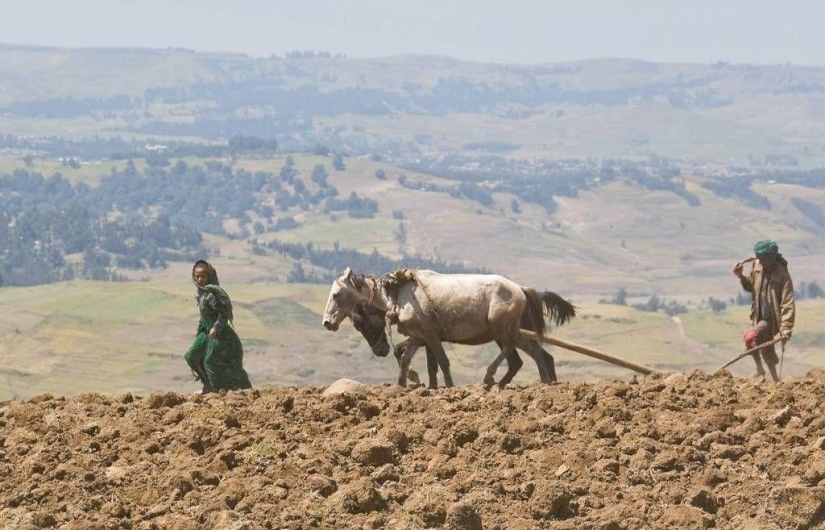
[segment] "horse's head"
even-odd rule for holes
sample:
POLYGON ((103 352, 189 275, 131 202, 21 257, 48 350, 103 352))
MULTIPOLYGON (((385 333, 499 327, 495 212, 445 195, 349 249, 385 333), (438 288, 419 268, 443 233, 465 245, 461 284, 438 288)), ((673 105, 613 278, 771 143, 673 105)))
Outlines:
POLYGON ((389 352, 390 348, 386 330, 385 318, 386 314, 384 311, 365 304, 357 303, 353 308, 350 315, 355 329, 360 332, 367 341, 370 346, 372 351, 376 356, 385 357, 389 352))
POLYGON ((337 331, 342 321, 350 314, 358 299, 359 291, 356 285, 356 278, 352 270, 348 267, 345 271, 334 280, 331 288, 322 323, 325 328, 332 331, 337 331))

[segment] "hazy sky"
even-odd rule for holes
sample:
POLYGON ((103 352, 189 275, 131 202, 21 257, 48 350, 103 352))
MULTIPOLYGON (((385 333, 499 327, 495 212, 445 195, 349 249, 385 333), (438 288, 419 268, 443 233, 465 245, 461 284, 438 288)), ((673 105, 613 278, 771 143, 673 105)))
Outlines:
POLYGON ((181 47, 204 51, 234 51, 262 57, 294 50, 321 50, 356 57, 374 57, 407 53, 443 55, 484 62, 537 63, 599 57, 622 57, 668 62, 711 62, 715 61, 825 65, 825 2, 818 0, 625 0, 571 0, 553 1, 523 0, 289 0, 0 0, 0 42, 62 46, 181 47))

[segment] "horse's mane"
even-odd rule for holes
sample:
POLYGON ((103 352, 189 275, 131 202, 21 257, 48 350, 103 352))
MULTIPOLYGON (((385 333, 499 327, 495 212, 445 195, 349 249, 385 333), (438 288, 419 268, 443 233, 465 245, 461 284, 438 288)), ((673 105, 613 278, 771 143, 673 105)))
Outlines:
MULTIPOLYGON (((352 278, 352 282, 356 289, 360 289, 366 286, 366 279, 369 277, 366 275, 358 274, 354 274, 352 278)), ((368 278, 373 279, 371 276, 368 278)))
POLYGON ((392 300, 396 301, 400 287, 408 283, 417 281, 417 277, 414 270, 406 268, 400 267, 394 271, 381 277, 382 283, 387 294, 392 300))

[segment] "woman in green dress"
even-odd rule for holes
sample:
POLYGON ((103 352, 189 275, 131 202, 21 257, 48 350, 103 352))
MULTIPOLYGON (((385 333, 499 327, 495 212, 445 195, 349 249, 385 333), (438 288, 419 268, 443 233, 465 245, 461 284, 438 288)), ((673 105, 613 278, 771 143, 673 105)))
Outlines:
POLYGON ((203 383, 202 393, 251 388, 251 384, 243 366, 243 351, 241 341, 232 326, 233 317, 231 300, 225 290, 221 288, 215 268, 205 260, 199 260, 193 265, 192 277, 197 289, 195 297, 200 311, 200 318, 196 336, 191 346, 185 355, 185 359, 195 374, 196 379, 203 383))

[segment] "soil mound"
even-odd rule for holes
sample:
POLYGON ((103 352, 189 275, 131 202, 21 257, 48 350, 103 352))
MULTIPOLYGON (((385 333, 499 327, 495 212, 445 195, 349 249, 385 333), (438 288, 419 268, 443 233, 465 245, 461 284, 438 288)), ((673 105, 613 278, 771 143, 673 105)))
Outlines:
POLYGON ((433 391, 422 388, 407 390, 387 385, 323 395, 320 388, 256 390, 203 396, 158 392, 145 397, 87 394, 68 399, 42 395, 25 402, 0 402, 0 529, 140 529, 447 528, 452 530, 552 528, 606 530, 649 528, 825 529, 825 372, 817 370, 776 385, 696 372, 635 380, 531 386, 497 391, 474 386, 433 391))

